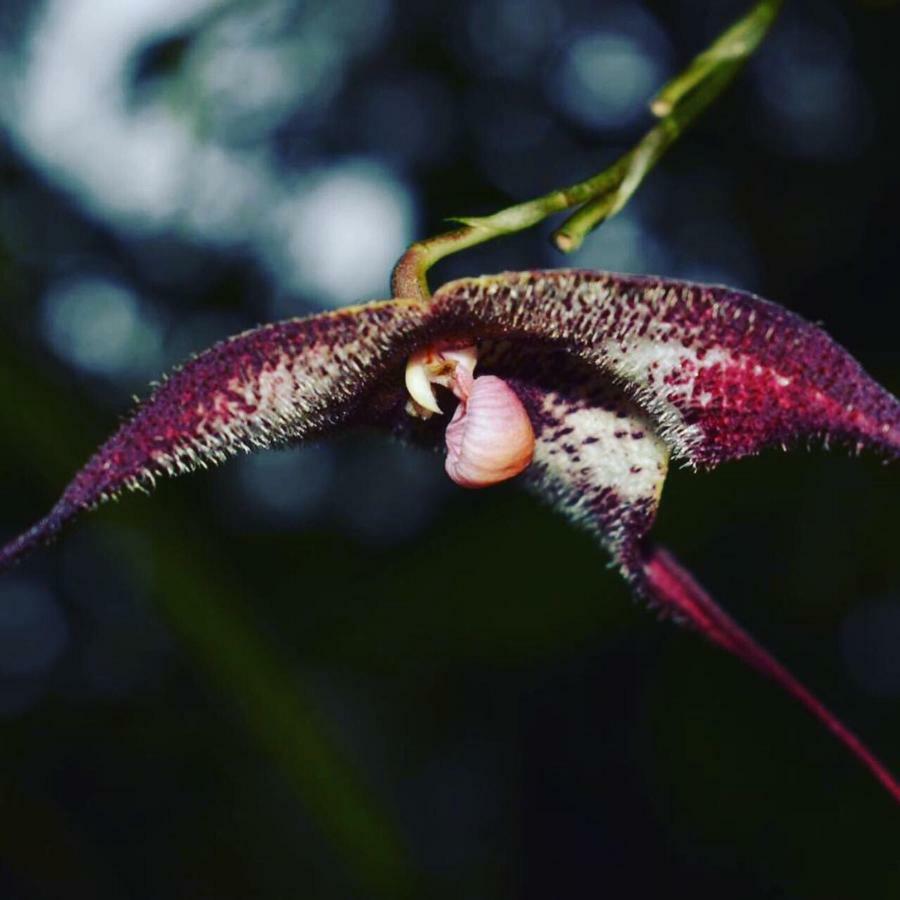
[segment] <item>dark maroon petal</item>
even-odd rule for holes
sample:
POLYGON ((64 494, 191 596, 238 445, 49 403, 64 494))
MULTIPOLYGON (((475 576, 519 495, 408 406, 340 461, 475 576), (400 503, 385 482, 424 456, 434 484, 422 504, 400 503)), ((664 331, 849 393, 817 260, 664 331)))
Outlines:
MULTIPOLYGON (((73 479, 50 514, 0 551, 0 571, 43 541, 50 539, 76 514, 114 497, 126 489, 150 488, 159 476, 180 474, 224 459, 240 451, 313 436, 369 411, 362 402, 393 367, 399 370, 421 331, 424 315, 421 306, 405 301, 391 301, 265 326, 220 343, 192 360, 162 383, 73 479)), ((398 375, 395 391, 404 389, 398 375)))
POLYGON ((900 784, 862 742, 796 678, 760 646, 723 611, 669 553, 649 545, 645 538, 655 516, 667 468, 668 449, 652 431, 650 423, 622 390, 599 377, 595 370, 559 351, 526 349, 506 343, 483 352, 484 368, 503 377, 521 397, 534 424, 536 439, 534 463, 524 477, 537 494, 571 519, 594 533, 612 554, 638 594, 655 609, 695 629, 777 683, 811 712, 874 774, 895 799, 900 800, 900 784))
POLYGON ((774 658, 762 648, 722 610, 668 552, 658 547, 651 547, 646 550, 639 569, 635 571, 633 579, 638 589, 651 603, 695 628, 710 640, 734 654, 762 674, 771 678, 799 702, 834 734, 871 772, 896 800, 900 803, 900 783, 860 740, 814 695, 774 658))
POLYGON ((559 346, 595 365, 624 386, 657 423, 658 430, 676 455, 695 465, 711 466, 774 446, 814 437, 878 449, 895 458, 900 452, 900 402, 871 379, 847 352, 817 327, 782 308, 752 295, 728 289, 660 279, 571 270, 505 274, 451 282, 436 292, 433 310, 441 325, 473 328, 482 336, 497 335, 559 346))
POLYGON ((352 422, 388 425, 407 438, 440 445, 443 422, 414 420, 404 413, 403 366, 409 353, 438 341, 480 344, 480 373, 501 376, 521 399, 534 426, 537 447, 524 481, 573 520, 596 533, 639 592, 781 684, 861 759, 898 800, 900 788, 888 771, 809 691, 740 629, 664 551, 647 549, 645 538, 655 516, 671 450, 694 465, 710 465, 804 438, 818 437, 900 455, 900 404, 820 329, 767 301, 725 288, 602 273, 559 271, 508 274, 453 282, 438 290, 430 307, 397 300, 267 326, 226 341, 196 358, 162 384, 77 475, 49 515, 0 551, 0 570, 55 534, 69 518, 129 488, 149 487, 158 476, 179 474, 247 449, 306 438, 352 422))
MULTIPOLYGON (((436 340, 494 341, 519 349, 506 360, 522 394, 537 390, 530 412, 543 435, 530 479, 576 519, 589 519, 621 562, 653 522, 669 449, 692 463, 709 465, 808 436, 845 440, 898 454, 900 405, 819 329, 767 301, 726 289, 637 277, 574 271, 508 274, 453 282, 439 289, 430 308, 398 300, 267 326, 226 341, 196 358, 164 383, 73 480, 50 515, 0 552, 0 569, 56 530, 77 512, 117 495, 124 488, 148 488, 160 475, 181 473, 222 459, 239 450, 304 438, 358 419, 395 425, 402 418, 403 394, 395 370, 412 350, 436 340), (585 389, 594 395, 583 407, 585 389)), ((422 430, 431 441, 434 427, 422 430)))
MULTIPOLYGON (((815 327, 767 301, 726 289, 602 273, 561 271, 508 274, 454 282, 439 289, 430 308, 398 300, 267 326, 222 343, 196 358, 164 383, 75 478, 49 516, 0 552, 0 569, 56 530, 77 512, 116 495, 124 488, 149 487, 159 475, 180 473, 222 459, 239 450, 307 437, 358 418, 395 424, 403 412, 402 388, 395 377, 386 389, 383 381, 411 350, 435 340, 487 340, 504 337, 526 353, 517 374, 521 390, 541 379, 544 393, 557 387, 557 432, 578 436, 539 453, 534 472, 545 493, 563 494, 556 472, 563 470, 572 500, 563 503, 572 518, 584 517, 589 501, 609 546, 622 562, 627 546, 641 537, 652 521, 662 479, 647 481, 658 462, 639 458, 646 448, 663 445, 694 464, 709 465, 814 434, 898 453, 898 402, 870 379, 847 353, 815 327), (634 457, 625 470, 612 472, 592 494, 584 483, 593 457, 616 460, 622 447, 603 455, 591 443, 644 440, 624 455, 634 457), (560 379, 566 357, 581 361, 580 378, 611 397, 588 412, 572 405, 577 398, 560 379), (533 371, 540 348, 558 349, 552 371, 533 371), (360 402, 370 392, 376 397, 370 404, 360 402)), ((547 411, 532 408, 537 422, 547 411)))
POLYGON ((667 449, 646 417, 648 410, 673 449, 695 464, 710 465, 803 437, 821 436, 898 454, 898 402, 864 373, 856 362, 818 328, 763 300, 723 289, 590 273, 519 274, 455 282, 442 288, 435 297, 436 314, 451 325, 472 327, 472 318, 479 320, 478 334, 493 334, 529 345, 529 351, 507 352, 513 363, 499 361, 499 371, 521 395, 535 424, 538 444, 528 480, 545 499, 601 538, 641 596, 651 604, 696 629, 781 685, 857 756, 893 796, 900 801, 900 784, 859 739, 788 671, 732 621, 667 552, 649 548, 645 538, 655 515, 667 463, 667 449), (650 438, 636 461, 629 436, 650 438), (645 471, 655 471, 655 480, 640 481, 645 471), (609 441, 610 422, 622 420, 609 441), (591 454, 594 439, 604 452, 591 454))

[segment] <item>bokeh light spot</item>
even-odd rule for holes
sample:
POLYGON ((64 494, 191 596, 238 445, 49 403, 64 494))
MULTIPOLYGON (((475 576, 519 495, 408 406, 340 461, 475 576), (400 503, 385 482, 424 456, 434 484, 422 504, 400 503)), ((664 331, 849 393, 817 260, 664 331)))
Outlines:
POLYGON ((413 201, 409 189, 385 168, 370 161, 352 160, 327 168, 309 179, 305 189, 294 193, 274 214, 275 227, 291 231, 287 244, 287 258, 281 260, 282 275, 286 281, 318 302, 336 306, 360 300, 388 296, 388 276, 393 264, 413 239, 415 219, 413 201))
POLYGON ((583 126, 600 131, 625 128, 648 116, 647 105, 654 92, 664 82, 668 69, 670 51, 667 37, 649 14, 635 6, 627 9, 621 17, 610 18, 610 25, 583 33, 566 42, 564 52, 549 84, 550 98, 559 104, 565 112, 583 126))
POLYGON ((161 329, 131 289, 119 282, 103 276, 89 276, 64 281, 51 286, 42 299, 42 322, 45 339, 62 359, 92 374, 109 376, 121 374, 139 376, 153 374, 157 369, 162 356, 162 338, 161 329))
POLYGON ((662 274, 668 269, 670 262, 670 251, 662 238, 640 215, 636 214, 633 207, 628 207, 607 222, 587 238, 579 254, 579 265, 619 272, 641 274, 662 274))
POLYGON ((519 76, 536 70, 540 59, 558 35, 563 21, 562 4, 547 3, 543 0, 477 0, 470 5, 470 14, 466 17, 467 27, 465 47, 466 62, 470 65, 473 52, 480 68, 485 72, 519 76))
POLYGON ((871 104, 867 93, 842 43, 833 32, 811 25, 793 23, 790 27, 780 29, 773 34, 771 42, 754 66, 758 91, 769 125, 758 131, 769 144, 787 154, 801 157, 842 158, 856 155, 872 136, 871 104))

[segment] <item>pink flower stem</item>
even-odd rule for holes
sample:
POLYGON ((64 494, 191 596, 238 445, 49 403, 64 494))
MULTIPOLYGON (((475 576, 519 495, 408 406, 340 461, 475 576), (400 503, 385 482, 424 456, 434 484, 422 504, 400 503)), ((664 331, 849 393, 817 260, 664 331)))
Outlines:
POLYGON ((900 803, 900 783, 851 730, 780 663, 761 647, 719 607, 683 567, 664 548, 650 547, 643 554, 643 585, 649 599, 680 618, 685 618, 712 642, 730 651, 759 672, 778 683, 836 736, 870 771, 896 801, 900 803))

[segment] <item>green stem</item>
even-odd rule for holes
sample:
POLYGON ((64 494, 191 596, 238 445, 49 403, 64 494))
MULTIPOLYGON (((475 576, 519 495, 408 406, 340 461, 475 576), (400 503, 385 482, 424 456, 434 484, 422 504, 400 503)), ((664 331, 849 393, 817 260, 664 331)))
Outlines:
POLYGON ((434 264, 445 257, 482 243, 532 227, 554 214, 573 208, 578 210, 554 233, 553 240, 560 251, 570 252, 578 248, 588 233, 603 221, 621 210, 665 152, 712 102, 724 91, 765 37, 783 4, 783 0, 759 0, 748 12, 725 31, 682 72, 665 85, 653 100, 651 107, 660 120, 635 146, 606 169, 589 179, 507 208, 489 216, 457 219, 463 227, 414 243, 398 261, 392 276, 392 295, 427 302, 430 296, 426 274, 434 264))
POLYGON ((705 50, 695 57, 686 69, 665 85, 651 102, 651 111, 659 118, 667 116, 682 100, 685 96, 697 87, 722 65, 731 63, 742 65, 757 48, 769 30, 783 5, 783 0, 761 0, 744 16, 727 29, 705 50))
POLYGON ((587 235, 600 224, 620 211, 634 194, 645 178, 669 148, 740 72, 740 63, 730 62, 722 65, 654 127, 647 132, 637 145, 618 161, 624 167, 624 176, 614 188, 591 199, 570 216, 553 235, 553 241, 562 252, 571 252, 579 248, 587 235))

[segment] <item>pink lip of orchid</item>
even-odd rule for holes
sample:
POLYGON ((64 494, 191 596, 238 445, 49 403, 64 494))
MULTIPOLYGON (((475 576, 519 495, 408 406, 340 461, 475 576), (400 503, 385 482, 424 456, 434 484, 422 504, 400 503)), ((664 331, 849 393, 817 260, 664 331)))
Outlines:
POLYGON ((413 355, 407 364, 405 382, 414 405, 411 414, 441 413, 431 385, 437 383, 451 389, 460 402, 445 433, 447 452, 445 467, 448 476, 462 488, 484 488, 512 478, 522 473, 530 464, 534 456, 535 438, 530 419, 517 395, 503 380, 493 375, 474 377, 474 369, 477 363, 477 348, 472 346, 455 349, 428 348, 413 355))
POLYGON ((448 452, 445 467, 448 475, 459 486, 471 488, 488 487, 519 475, 532 463, 535 445, 535 439, 530 420, 519 398, 503 380, 495 376, 487 375, 475 379, 468 395, 462 399, 445 434, 448 452))
POLYGON ((637 594, 657 608, 692 627, 779 684, 821 721, 900 802, 900 782, 814 695, 726 615, 672 556, 649 539, 671 455, 690 466, 710 468, 763 450, 815 439, 900 457, 900 403, 820 329, 772 303, 736 290, 661 279, 564 270, 512 273, 451 282, 438 290, 428 303, 398 299, 265 326, 215 345, 166 379, 75 476, 49 514, 0 550, 0 572, 58 533, 72 518, 129 489, 152 487, 158 477, 183 473, 247 449, 315 437, 352 424, 379 425, 411 440, 439 447, 445 440, 430 413, 440 410, 430 385, 444 384, 461 400, 447 433, 448 467, 459 482, 476 481, 467 464, 487 459, 481 441, 469 443, 486 428, 502 447, 510 434, 530 449, 521 476, 523 483, 602 541, 637 594), (480 377, 474 377, 476 344, 480 377))

